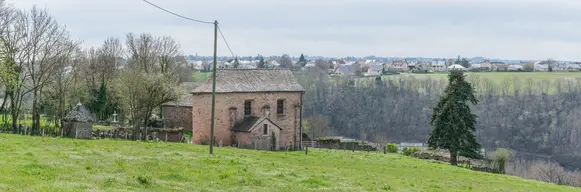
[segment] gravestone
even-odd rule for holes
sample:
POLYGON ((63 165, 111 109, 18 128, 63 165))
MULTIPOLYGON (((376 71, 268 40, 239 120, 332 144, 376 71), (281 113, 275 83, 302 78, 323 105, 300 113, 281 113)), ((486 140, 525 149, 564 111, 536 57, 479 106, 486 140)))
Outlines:
POLYGON ((62 133, 65 137, 69 137, 77 139, 92 139, 92 125, 93 121, 92 114, 79 102, 67 115, 64 119, 64 128, 62 133))

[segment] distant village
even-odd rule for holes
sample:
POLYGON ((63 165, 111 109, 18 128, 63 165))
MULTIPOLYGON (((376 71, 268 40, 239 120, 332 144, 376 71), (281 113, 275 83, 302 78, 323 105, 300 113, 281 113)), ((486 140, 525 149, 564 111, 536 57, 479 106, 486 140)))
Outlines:
MULTIPOLYGON (((292 58, 290 66, 294 66, 294 70, 306 70, 309 68, 317 67, 317 62, 326 62, 325 66, 329 66, 329 74, 340 76, 361 76, 365 77, 374 76, 378 76, 391 73, 432 73, 443 72, 451 70, 462 70, 474 72, 570 72, 581 71, 581 62, 573 61, 558 61, 549 59, 536 61, 522 61, 510 62, 496 61, 485 59, 473 59, 469 60, 464 58, 452 59, 435 59, 428 61, 425 59, 396 59, 388 60, 383 58, 373 59, 357 59, 353 58, 343 59, 312 59, 301 61, 296 58, 292 58)), ((248 69, 259 68, 261 59, 250 57, 237 60, 231 59, 222 59, 217 62, 217 68, 244 68, 248 69)), ((212 61, 207 58, 199 58, 189 57, 187 60, 188 64, 199 71, 210 71, 212 68, 212 61)), ((281 67, 281 57, 270 57, 263 60, 265 68, 277 68, 281 67)))

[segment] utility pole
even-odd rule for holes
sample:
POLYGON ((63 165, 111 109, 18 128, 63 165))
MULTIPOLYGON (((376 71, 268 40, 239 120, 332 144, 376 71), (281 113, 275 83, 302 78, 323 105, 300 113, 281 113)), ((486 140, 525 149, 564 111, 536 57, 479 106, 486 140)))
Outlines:
POLYGON ((214 137, 215 113, 215 101, 216 81, 217 61, 217 40, 218 22, 216 19, 214 22, 214 49, 213 62, 212 83, 212 101, 211 108, 212 106, 211 113, 211 117, 210 138, 210 145, 209 154, 213 154, 214 137))

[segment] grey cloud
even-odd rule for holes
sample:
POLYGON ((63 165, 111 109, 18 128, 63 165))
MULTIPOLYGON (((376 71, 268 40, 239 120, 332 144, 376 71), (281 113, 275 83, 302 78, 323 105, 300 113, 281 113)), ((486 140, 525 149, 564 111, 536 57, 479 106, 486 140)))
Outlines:
MULTIPOLYGON (((226 36, 238 54, 253 55, 258 53, 279 55, 283 53, 298 54, 304 52, 311 55, 367 55, 373 53, 378 55, 433 56, 439 57, 459 55, 539 59, 549 57, 564 59, 581 59, 581 38, 578 34, 581 28, 578 24, 581 20, 581 2, 569 0, 390 0, 291 0, 286 1, 258 0, 239 1, 235 0, 191 1, 183 0, 150 0, 159 5, 191 17, 204 20, 219 20, 226 36)), ((39 0, 7 0, 19 7, 28 7, 34 4, 47 7, 60 22, 68 26, 72 34, 86 40, 87 47, 98 44, 108 36, 122 36, 127 32, 150 32, 156 34, 171 35, 182 43, 185 53, 211 54, 211 27, 186 21, 165 13, 137 0, 126 1, 114 0, 90 1, 60 0, 43 1, 39 0)), ((220 49, 223 56, 226 50, 220 49)))

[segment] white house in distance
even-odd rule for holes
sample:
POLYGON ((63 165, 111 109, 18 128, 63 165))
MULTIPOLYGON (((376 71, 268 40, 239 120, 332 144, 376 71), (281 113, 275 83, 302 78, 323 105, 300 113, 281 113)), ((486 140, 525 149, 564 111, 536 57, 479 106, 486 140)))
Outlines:
POLYGON ((565 63, 565 65, 568 71, 581 71, 581 62, 569 62, 565 63))
POLYGON ((523 66, 521 65, 516 64, 514 65, 508 65, 507 70, 510 71, 516 71, 523 70, 523 66))
POLYGON ((453 64, 455 65, 452 65, 446 68, 449 70, 460 70, 465 71, 466 69, 466 68, 458 64, 453 64))
POLYGON ((538 61, 534 63, 534 71, 549 71, 549 64, 553 64, 557 62, 554 61, 546 60, 540 60, 542 61, 538 61))
POLYGON ((489 71, 492 70, 492 63, 488 60, 486 60, 480 63, 475 63, 471 64, 470 68, 473 69, 481 70, 485 71, 489 71))

